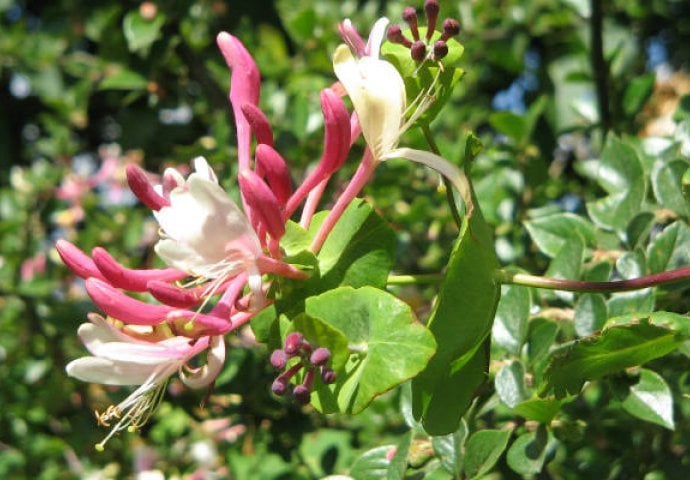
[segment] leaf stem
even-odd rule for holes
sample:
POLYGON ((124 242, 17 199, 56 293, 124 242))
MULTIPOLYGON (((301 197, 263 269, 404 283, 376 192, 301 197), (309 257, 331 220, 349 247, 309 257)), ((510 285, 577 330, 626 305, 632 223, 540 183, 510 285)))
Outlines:
MULTIPOLYGON (((453 187, 449 179, 442 175, 442 180, 445 186, 447 202, 451 210, 451 213, 457 228, 461 230, 462 220, 456 205, 453 191, 453 187)), ((422 124, 420 127, 429 146, 433 153, 440 156, 440 151, 432 135, 428 124, 422 124)))
POLYGON ((406 285, 429 284, 434 284, 439 283, 444 279, 444 275, 440 273, 433 273, 429 274, 400 275, 389 275, 387 281, 387 285, 406 285))
POLYGON ((551 278, 519 273, 513 273, 500 270, 496 271, 496 278, 500 283, 520 285, 546 289, 586 293, 609 293, 636 290, 674 283, 690 279, 690 266, 627 280, 595 282, 551 278))

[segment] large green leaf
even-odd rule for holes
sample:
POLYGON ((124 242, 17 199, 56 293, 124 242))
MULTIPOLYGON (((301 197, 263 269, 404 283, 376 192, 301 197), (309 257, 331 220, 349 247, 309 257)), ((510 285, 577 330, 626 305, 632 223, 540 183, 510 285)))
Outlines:
POLYGON ((589 221, 582 217, 571 213, 559 213, 556 214, 538 217, 525 222, 525 226, 536 245, 542 252, 551 257, 557 256, 568 239, 574 236, 578 236, 582 237, 587 245, 594 245, 596 242, 594 227, 589 221))
POLYGON ((651 422, 672 430, 674 429, 673 408, 673 397, 670 388, 662 377, 654 371, 646 369, 641 369, 639 382, 630 388, 630 392, 628 396, 624 401, 622 405, 625 410, 632 415, 643 420, 651 422))
POLYGON ((628 224, 639 212, 645 196, 646 183, 642 164, 634 148, 621 139, 612 135, 608 137, 606 145, 602 153, 597 174, 597 180, 601 187, 607 192, 608 196, 587 203, 587 209, 590 216, 595 223, 604 228, 624 233, 628 224))
POLYGON ((554 355, 545 374, 546 384, 541 393, 545 393, 553 390, 558 399, 570 394, 578 394, 585 381, 594 380, 630 367, 643 364, 651 360, 664 356, 678 348, 682 340, 675 332, 663 327, 652 325, 646 321, 635 324, 616 326, 607 329, 597 336, 580 340, 554 355))
POLYGON ((478 478, 484 475, 490 471, 496 463, 506 448, 511 434, 511 430, 492 430, 488 429, 475 432, 469 438, 466 444, 465 449, 464 470, 466 478, 471 479, 478 478))
POLYGON ((337 371, 337 382, 331 385, 317 384, 316 395, 312 396, 314 407, 325 413, 340 412, 359 413, 378 395, 413 377, 425 367, 435 350, 434 338, 426 328, 418 322, 409 306, 387 292, 370 287, 356 289, 349 287, 341 287, 306 300, 306 314, 322 321, 343 334, 347 338, 350 355, 344 367, 337 371))
POLYGON ((504 285, 501 289, 501 297, 496 311, 495 320, 492 330, 492 337, 495 342, 510 352, 517 355, 520 351, 526 339, 528 331, 528 323, 531 305, 530 291, 526 287, 514 285, 504 285))
POLYGON ((681 160, 677 160, 666 163, 660 160, 656 163, 652 172, 652 185, 655 196, 660 204, 664 207, 670 209, 680 216, 686 219, 690 218, 690 198, 684 194, 681 183, 682 177, 688 168, 688 162, 681 160))
POLYGON ((413 410, 416 418, 421 419, 426 431, 433 435, 441 435, 456 431, 461 417, 468 407, 477 389, 485 382, 488 369, 488 359, 489 335, 501 290, 493 276, 498 263, 493 249, 492 232, 476 207, 474 213, 464 222, 460 237, 452 251, 446 275, 428 325, 436 340, 438 347, 437 353, 424 371, 413 380, 413 410))

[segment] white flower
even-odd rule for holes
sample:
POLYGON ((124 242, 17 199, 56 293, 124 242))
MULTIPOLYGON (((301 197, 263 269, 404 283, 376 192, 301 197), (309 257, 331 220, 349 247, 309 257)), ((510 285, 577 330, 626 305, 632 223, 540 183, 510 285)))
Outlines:
POLYGON ((173 179, 177 184, 169 194, 170 205, 153 212, 162 230, 163 238, 155 245, 155 251, 168 265, 203 279, 216 280, 212 288, 243 271, 248 271, 250 287, 256 293, 261 292, 261 278, 256 262, 262 253, 259 240, 248 219, 236 204, 219 185, 215 174, 202 156, 194 160, 195 170, 185 181, 176 170, 166 171, 166 176, 173 179))
MULTIPOLYGON (((409 119, 405 120, 407 110, 405 85, 402 76, 391 63, 378 57, 378 47, 368 55, 356 58, 348 46, 342 44, 336 49, 333 60, 335 73, 351 100, 358 117, 364 138, 376 161, 382 161, 393 158, 403 158, 427 165, 449 179, 458 190, 470 209, 471 207, 471 195, 465 174, 449 161, 431 152, 406 148, 397 148, 401 136, 426 110, 434 100, 430 93, 432 86, 428 92, 422 92, 412 105, 413 109, 409 119)), ((379 21, 377 26, 383 23, 379 21)))
POLYGON ((101 316, 93 314, 88 317, 91 322, 80 325, 78 334, 92 356, 83 357, 69 363, 66 368, 67 374, 82 381, 112 385, 140 385, 127 398, 116 406, 110 406, 104 413, 96 413, 100 424, 110 427, 110 420, 118 419, 108 436, 96 447, 101 450, 108 439, 121 430, 135 430, 144 425, 155 411, 163 396, 169 377, 178 371, 183 382, 193 388, 201 388, 210 384, 221 370, 226 355, 223 337, 205 337, 195 340, 186 337, 174 336, 157 341, 145 341, 146 334, 129 335, 116 328, 101 316), (197 370, 186 367, 187 361, 207 349, 207 363, 197 370))

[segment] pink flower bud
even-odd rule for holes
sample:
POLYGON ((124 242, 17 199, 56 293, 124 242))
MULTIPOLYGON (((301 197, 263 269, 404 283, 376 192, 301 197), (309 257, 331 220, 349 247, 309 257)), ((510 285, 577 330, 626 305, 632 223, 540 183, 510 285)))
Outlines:
POLYGON ((166 206, 170 205, 169 201, 158 193, 151 184, 147 176, 145 171, 136 165, 131 164, 126 166, 126 175, 129 186, 132 191, 142 203, 152 210, 157 211, 166 206))
POLYGON ((320 347, 313 351, 310 357, 310 363, 317 366, 321 366, 326 364, 330 358, 331 354, 330 350, 324 347, 320 347))
POLYGON ((286 204, 292 192, 290 175, 285 161, 281 155, 270 145, 260 143, 256 148, 256 171, 259 176, 265 175, 268 183, 275 195, 279 203, 282 205, 286 204))
POLYGON ((298 332, 291 332, 286 336, 284 348, 286 353, 290 356, 295 356, 301 348, 303 344, 304 338, 302 334, 298 332))
POLYGON ((403 35, 402 31, 400 26, 396 25, 391 25, 388 29, 387 34, 387 38, 390 42, 394 43, 398 43, 408 48, 410 48, 412 44, 410 40, 403 35))
POLYGON ((299 404, 304 405, 308 404, 311 399, 311 392, 306 386, 302 385, 297 385, 293 390, 293 395, 295 399, 299 404))
POLYGON ((242 111, 252 130, 256 138, 257 143, 273 146, 273 134, 271 126, 265 114, 261 111, 259 107, 251 103, 246 103, 241 106, 242 111))
POLYGON ((205 286, 193 289, 189 289, 179 288, 167 282, 156 280, 148 281, 146 288, 152 296, 164 304, 178 308, 190 308, 200 303, 203 299, 202 294, 208 288, 205 286))
POLYGON ((121 265, 104 249, 100 247, 95 247, 92 252, 92 258, 96 266, 111 285, 115 287, 138 292, 146 291, 148 282, 155 280, 167 282, 181 280, 189 275, 174 268, 141 270, 128 269, 121 265))
POLYGON ((416 12, 413 7, 405 7, 403 11, 402 16, 403 20, 408 24, 411 30, 413 37, 415 41, 419 41, 420 39, 418 28, 418 21, 416 12))
POLYGON ((61 239, 56 242, 56 250, 67 267, 74 272, 74 274, 84 279, 91 278, 96 278, 105 282, 106 280, 91 258, 84 253, 77 247, 66 240, 61 239))
POLYGON ((230 91, 229 97, 232 107, 236 125, 239 169, 241 171, 250 168, 250 160, 251 128, 242 111, 242 105, 249 103, 254 105, 258 104, 260 89, 260 73, 255 62, 240 40, 226 32, 221 32, 217 37, 217 43, 231 72, 230 91))
POLYGON ((275 349, 272 353, 270 357, 270 362, 273 367, 279 370, 284 369, 287 363, 288 358, 287 354, 284 350, 280 349, 275 349))
POLYGON ((336 380, 336 373, 332 369, 325 367, 323 367, 321 371, 321 379, 324 384, 331 384, 335 382, 336 380))
POLYGON ((268 186, 257 174, 250 170, 245 170, 240 172, 238 179, 241 191, 244 198, 247 203, 271 236, 278 241, 285 232, 285 225, 281 208, 277 198, 268 186))
POLYGON ((414 42, 411 48, 411 56, 415 61, 419 62, 423 60, 426 56, 426 45, 420 40, 414 42))
POLYGON ((272 384, 271 389, 274 394, 278 396, 282 396, 287 392, 287 388, 288 386, 286 381, 280 378, 278 378, 274 380, 272 384))
POLYGON ((352 50, 356 55, 361 57, 366 55, 366 46, 362 38, 354 27, 349 19, 347 19, 338 25, 338 29, 342 38, 345 42, 352 50))
POLYGON ((438 15, 440 8, 438 0, 426 0, 424 4, 424 8, 427 19, 427 28, 426 39, 428 42, 431 38, 436 27, 436 23, 438 15))

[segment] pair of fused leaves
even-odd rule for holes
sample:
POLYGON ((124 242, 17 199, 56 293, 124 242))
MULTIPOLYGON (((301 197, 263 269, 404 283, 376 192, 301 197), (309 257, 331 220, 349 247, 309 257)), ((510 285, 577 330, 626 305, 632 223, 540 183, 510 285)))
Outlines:
POLYGON ((300 331, 312 345, 329 348, 332 355, 331 366, 337 373, 337 382, 326 386, 317 379, 312 400, 315 407, 325 413, 341 412, 356 413, 361 411, 377 396, 416 375, 427 363, 436 350, 433 336, 420 324, 409 306, 383 290, 394 259, 395 234, 365 201, 355 201, 346 210, 316 257, 307 249, 327 212, 317 213, 308 231, 291 222, 283 242, 283 247, 291 259, 311 267, 313 276, 305 281, 281 280, 279 294, 275 306, 251 323, 259 340, 276 346, 292 330, 300 331))

